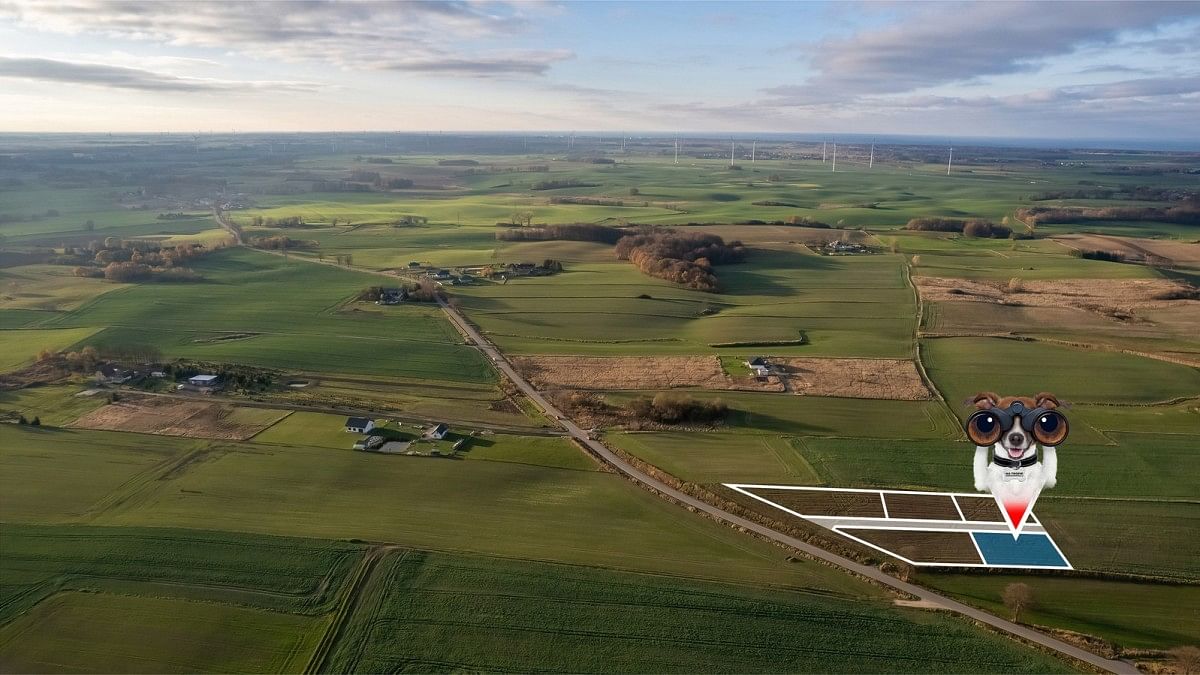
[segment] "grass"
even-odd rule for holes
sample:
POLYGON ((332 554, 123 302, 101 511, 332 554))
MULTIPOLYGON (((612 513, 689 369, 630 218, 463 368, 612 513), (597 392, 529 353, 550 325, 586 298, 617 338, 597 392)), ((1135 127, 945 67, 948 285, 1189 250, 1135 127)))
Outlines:
POLYGON ((38 353, 42 350, 61 351, 86 339, 98 331, 94 326, 53 330, 30 329, 0 330, 0 372, 12 371, 33 363, 38 353))
POLYGON ((168 469, 173 460, 206 447, 202 442, 180 438, 68 429, 39 428, 0 424, 0 512, 0 519, 11 522, 70 522, 89 517, 107 496, 120 497, 143 486, 155 475, 168 469))
POLYGON ((208 280, 196 283, 142 284, 107 293, 51 322, 58 326, 105 328, 87 341, 100 348, 137 344, 156 346, 166 357, 242 363, 271 368, 369 374, 387 373, 396 376, 476 383, 493 382, 495 373, 478 353, 465 345, 437 308, 406 305, 381 312, 373 305, 346 304, 362 289, 382 282, 375 276, 324 266, 313 265, 242 249, 217 252, 192 266, 208 280), (248 339, 216 340, 223 333, 254 333, 248 339))
POLYGON ((519 436, 508 434, 496 434, 469 438, 462 456, 469 460, 481 460, 516 463, 584 471, 599 471, 599 465, 572 442, 560 437, 543 437, 519 436))
POLYGON ((46 312, 47 318, 58 312, 68 311, 99 295, 126 285, 102 280, 76 277, 71 267, 52 265, 29 265, 0 270, 0 309, 22 309, 46 312))
POLYGON ((994 338, 943 338, 923 341, 922 348, 929 375, 950 402, 961 402, 982 389, 1002 394, 1031 395, 1041 391, 1052 391, 1062 400, 1074 403, 1139 404, 1158 402, 1180 397, 1194 397, 1200 390, 1200 369, 1123 353, 1080 349, 1056 345, 994 338))
POLYGON ((0 391, 0 411, 6 411, 18 415, 23 415, 30 420, 37 416, 45 426, 63 426, 98 407, 107 403, 107 392, 100 392, 91 396, 76 396, 86 389, 76 385, 62 384, 64 385, 47 385, 7 391, 0 391))
POLYGON ((1161 502, 1120 499, 1059 499, 1048 492, 1040 498, 1036 507, 1038 516, 1076 568, 1127 573, 1177 580, 1200 581, 1200 570, 1194 561, 1200 560, 1200 541, 1193 535, 1200 523, 1200 505, 1192 501, 1161 502))
POLYGON ((549 277, 454 288, 466 314, 507 352, 618 355, 626 354, 713 353, 713 344, 752 341, 793 341, 806 336, 809 343, 801 347, 773 348, 771 353, 825 356, 910 357, 916 299, 904 282, 902 261, 897 255, 856 258, 824 258, 785 244, 782 250, 753 249, 745 263, 716 268, 726 292, 716 295, 683 289, 643 275, 626 262, 569 264, 565 273, 549 277))
POLYGON ((716 584, 568 566, 408 552, 382 560, 333 655, 329 669, 335 672, 460 671, 652 672, 792 672, 852 670, 858 672, 994 672, 1050 672, 1063 670, 1063 665, 1039 653, 945 617, 893 609, 881 603, 751 587, 716 584))
POLYGON ((351 569, 362 553, 361 545, 195 531, 157 529, 25 526, 6 523, 0 530, 0 542, 5 553, 0 560, 0 660, 19 671, 57 670, 182 672, 213 671, 291 672, 303 669, 351 569))
MULTIPOLYGON (((955 439, 961 434, 959 425, 940 402, 932 401, 901 401, 789 395, 776 393, 737 392, 728 391, 717 393, 688 390, 688 395, 700 399, 720 398, 732 411, 724 427, 733 432, 744 434, 823 436, 854 436, 870 438, 918 439, 955 439)), ((622 393, 609 393, 606 397, 613 404, 621 405, 638 396, 653 396, 655 392, 622 393)))
POLYGON ((618 433, 606 435, 605 441, 660 468, 681 479, 698 483, 744 482, 753 483, 818 484, 820 479, 808 461, 785 436, 731 432, 702 433, 686 432, 650 432, 646 433, 618 433))
POLYGON ((313 618, 268 612, 247 608, 186 600, 87 593, 62 593, 40 603, 29 613, 0 630, 0 652, 7 667, 20 672, 70 671, 103 673, 147 669, 154 672, 189 673, 205 671, 222 672, 297 672, 305 666, 324 628, 324 622, 313 618))
POLYGON ((927 574, 921 573, 920 581, 964 601, 1005 617, 1008 613, 1000 600, 1004 587, 1011 583, 1025 583, 1033 589, 1035 605, 1021 616, 1023 622, 1095 635, 1130 649, 1166 649, 1194 643, 1196 635, 1200 634, 1200 614, 1195 609, 1200 603, 1200 586, 1139 583, 1083 578, 1058 578, 1043 576, 927 574))
MULTIPOLYGON (((309 448, 245 444, 225 447, 157 480, 96 516, 97 525, 216 528, 230 531, 383 541, 419 548, 477 551, 490 554, 789 585, 862 588, 841 575, 816 564, 788 565, 781 551, 670 505, 609 473, 561 469, 499 461, 462 461, 309 448)), ((43 491, 54 484, 42 480, 43 491)))

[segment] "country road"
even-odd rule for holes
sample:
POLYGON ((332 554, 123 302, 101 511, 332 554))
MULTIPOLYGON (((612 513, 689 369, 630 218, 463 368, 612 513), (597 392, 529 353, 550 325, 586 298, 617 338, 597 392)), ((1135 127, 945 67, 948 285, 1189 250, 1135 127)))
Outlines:
POLYGON ((1136 668, 1127 662, 1107 659, 1039 632, 962 603, 919 586, 901 581, 880 571, 743 518, 679 491, 644 473, 598 441, 590 438, 587 432, 569 419, 516 371, 499 350, 466 320, 458 310, 439 298, 439 304, 460 330, 526 395, 567 430, 569 434, 614 468, 633 480, 682 504, 703 512, 723 522, 752 532, 897 590, 914 596, 927 605, 955 612, 996 629, 1113 673, 1137 673, 1136 668))
MULTIPOLYGON (((1008 634, 1109 672, 1125 675, 1139 673, 1136 667, 1125 661, 1108 659, 1060 640, 932 591, 885 574, 875 567, 867 566, 741 517, 679 491, 643 472, 598 441, 590 438, 587 432, 568 418, 517 372, 498 349, 489 341, 456 309, 439 296, 438 303, 458 329, 511 381, 552 419, 556 420, 576 440, 587 447, 610 466, 636 482, 681 504, 703 512, 722 522, 751 532, 916 598, 927 605, 954 612, 1008 634)), ((354 268, 360 271, 398 279, 394 274, 354 268)), ((295 259, 321 264, 335 264, 296 256, 295 259)))

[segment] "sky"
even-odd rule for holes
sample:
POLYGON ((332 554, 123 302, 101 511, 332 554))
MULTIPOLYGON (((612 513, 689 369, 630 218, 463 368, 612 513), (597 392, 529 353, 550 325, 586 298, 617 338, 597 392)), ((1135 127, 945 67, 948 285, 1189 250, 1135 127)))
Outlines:
POLYGON ((1200 139, 1200 2, 513 2, 482 0, 442 2, 182 2, 123 0, 0 0, 0 131, 46 132, 269 131, 531 131, 860 133, 1043 138, 1200 139))

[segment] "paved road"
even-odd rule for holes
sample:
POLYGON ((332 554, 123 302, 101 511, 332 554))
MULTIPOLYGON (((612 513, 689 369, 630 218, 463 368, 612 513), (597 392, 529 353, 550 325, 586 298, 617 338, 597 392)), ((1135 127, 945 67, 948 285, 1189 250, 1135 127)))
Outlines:
POLYGON ((717 519, 752 532, 915 597, 929 605, 956 612, 997 629, 1114 673, 1137 673, 1136 668, 1129 663, 1104 658, 1031 629, 962 603, 919 586, 901 581, 880 571, 743 518, 679 491, 646 474, 598 441, 591 439, 586 431, 575 424, 518 373, 497 349, 453 307, 439 298, 439 303, 456 326, 525 394, 567 430, 569 434, 614 468, 637 482, 678 502, 703 512, 717 519))

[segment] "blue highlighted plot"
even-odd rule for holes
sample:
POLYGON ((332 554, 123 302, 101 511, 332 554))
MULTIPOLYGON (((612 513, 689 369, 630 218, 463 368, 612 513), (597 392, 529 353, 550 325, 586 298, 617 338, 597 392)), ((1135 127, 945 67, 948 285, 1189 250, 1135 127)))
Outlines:
POLYGON ((971 532, 985 563, 989 565, 1006 565, 1032 567, 1069 568, 1068 564, 1055 547, 1048 536, 1044 534, 1025 533, 1015 539, 1009 532, 971 532))

